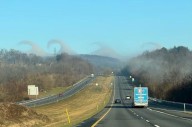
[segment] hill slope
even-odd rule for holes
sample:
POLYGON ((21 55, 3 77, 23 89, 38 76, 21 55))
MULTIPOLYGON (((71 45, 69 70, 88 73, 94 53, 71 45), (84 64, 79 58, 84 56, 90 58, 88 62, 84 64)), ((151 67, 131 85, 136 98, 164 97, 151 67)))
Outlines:
POLYGON ((46 116, 41 114, 37 114, 36 112, 29 108, 19 105, 18 105, 11 103, 0 103, 0 126, 8 126, 21 127, 26 126, 30 127, 35 125, 38 124, 43 124, 49 121, 49 118, 46 116))
POLYGON ((93 55, 79 55, 79 57, 87 61, 93 65, 95 69, 95 71, 100 72, 102 72, 108 70, 112 70, 114 71, 120 68, 121 68, 122 64, 121 61, 115 58, 103 56, 93 55))
POLYGON ((186 89, 190 89, 192 92, 192 53, 188 48, 180 46, 181 47, 175 47, 171 49, 161 48, 163 49, 156 50, 152 52, 146 52, 139 56, 135 58, 131 59, 128 65, 123 71, 124 73, 131 74, 138 79, 137 83, 139 84, 140 83, 145 85, 149 87, 151 96, 154 96, 159 98, 177 101, 192 103, 192 97, 191 99, 192 93, 186 89))

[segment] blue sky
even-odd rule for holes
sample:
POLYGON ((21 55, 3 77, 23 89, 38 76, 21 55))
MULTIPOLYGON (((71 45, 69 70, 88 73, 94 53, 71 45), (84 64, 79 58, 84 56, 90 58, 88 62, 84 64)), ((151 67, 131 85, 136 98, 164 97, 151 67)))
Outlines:
POLYGON ((131 55, 136 54, 148 49, 152 49, 163 46, 163 47, 170 48, 174 46, 186 46, 192 49, 192 0, 30 0, 5 0, 0 2, 0 48, 10 49, 12 48, 26 51, 30 49, 30 46, 22 45, 18 45, 18 43, 24 40, 31 41, 47 52, 53 52, 54 48, 59 49, 59 45, 53 45, 49 48, 47 48, 47 44, 50 40, 54 39, 62 41, 75 52, 83 54, 91 53, 99 49, 112 51, 110 50, 112 49, 119 54, 124 55, 131 55))

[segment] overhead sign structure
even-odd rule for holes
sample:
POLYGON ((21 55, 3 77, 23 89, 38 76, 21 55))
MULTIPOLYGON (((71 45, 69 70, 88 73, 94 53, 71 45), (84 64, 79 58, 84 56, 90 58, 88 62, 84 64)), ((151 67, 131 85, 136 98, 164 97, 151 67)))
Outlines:
POLYGON ((37 87, 34 85, 28 85, 28 95, 39 95, 39 92, 38 87, 37 87))

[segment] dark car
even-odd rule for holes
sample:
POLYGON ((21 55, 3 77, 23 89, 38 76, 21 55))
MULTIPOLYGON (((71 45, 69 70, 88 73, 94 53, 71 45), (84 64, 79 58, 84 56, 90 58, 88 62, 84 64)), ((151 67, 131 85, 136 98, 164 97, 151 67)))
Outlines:
POLYGON ((121 103, 121 100, 119 99, 115 99, 115 103, 121 103))

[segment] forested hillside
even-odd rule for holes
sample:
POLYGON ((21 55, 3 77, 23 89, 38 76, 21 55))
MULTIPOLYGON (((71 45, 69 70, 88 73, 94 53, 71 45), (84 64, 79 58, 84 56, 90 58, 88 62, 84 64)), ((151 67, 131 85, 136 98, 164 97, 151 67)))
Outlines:
POLYGON ((97 73, 104 73, 109 74, 113 71, 118 71, 118 69, 122 68, 122 62, 119 60, 115 58, 103 56, 93 55, 87 55, 83 54, 85 55, 79 55, 79 57, 87 61, 93 65, 94 67, 94 71, 97 73))
POLYGON ((81 79, 87 75, 89 75, 94 72, 93 71, 92 65, 90 64, 86 61, 76 56, 72 56, 64 53, 53 56, 46 57, 42 57, 32 54, 26 54, 16 50, 6 50, 2 49, 1 51, 0 49, 0 102, 5 101, 16 101, 21 100, 27 97, 27 85, 35 85, 39 87, 39 90, 43 90, 42 91, 50 89, 54 87, 63 86, 67 86, 71 85, 81 79))
POLYGON ((127 67, 126 67, 121 71, 125 74, 128 75, 132 75, 137 79, 135 83, 136 84, 141 84, 149 87, 150 91, 150 96, 168 100, 184 102, 192 103, 192 51, 185 47, 179 46, 181 47, 175 47, 171 49, 168 49, 164 48, 154 51, 150 52, 146 52, 139 56, 130 60, 127 67))

